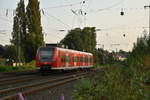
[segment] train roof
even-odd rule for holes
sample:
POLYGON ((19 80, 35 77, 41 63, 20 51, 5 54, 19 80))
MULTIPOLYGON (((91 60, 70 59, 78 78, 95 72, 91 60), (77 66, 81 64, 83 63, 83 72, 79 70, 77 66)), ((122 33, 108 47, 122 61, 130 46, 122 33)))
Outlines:
POLYGON ((63 48, 51 46, 47 46, 43 47, 40 48, 44 48, 58 48, 56 49, 61 50, 71 52, 81 53, 82 54, 93 55, 93 54, 88 52, 78 51, 76 50, 63 48))
POLYGON ((92 53, 80 51, 75 50, 71 49, 62 48, 56 47, 57 49, 66 51, 73 52, 82 53, 80 54, 84 53, 82 54, 94 55, 92 53))

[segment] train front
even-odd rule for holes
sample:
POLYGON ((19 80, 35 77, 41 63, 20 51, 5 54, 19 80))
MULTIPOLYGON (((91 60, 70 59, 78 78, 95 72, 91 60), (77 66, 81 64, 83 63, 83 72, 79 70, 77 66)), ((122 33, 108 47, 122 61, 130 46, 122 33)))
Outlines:
POLYGON ((39 70, 40 68, 40 71, 46 71, 51 70, 51 68, 53 65, 54 52, 55 48, 51 47, 42 47, 37 50, 36 59, 36 66, 39 70))

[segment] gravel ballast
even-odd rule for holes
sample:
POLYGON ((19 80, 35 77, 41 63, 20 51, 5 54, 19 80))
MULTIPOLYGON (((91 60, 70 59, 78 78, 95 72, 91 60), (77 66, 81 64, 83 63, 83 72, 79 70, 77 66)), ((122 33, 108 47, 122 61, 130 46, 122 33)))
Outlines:
POLYGON ((64 100, 72 100, 73 98, 73 93, 77 84, 79 83, 79 80, 75 81, 59 86, 54 88, 48 89, 44 91, 38 92, 29 96, 23 98, 25 98, 25 100, 62 100, 61 97, 64 96, 64 100))

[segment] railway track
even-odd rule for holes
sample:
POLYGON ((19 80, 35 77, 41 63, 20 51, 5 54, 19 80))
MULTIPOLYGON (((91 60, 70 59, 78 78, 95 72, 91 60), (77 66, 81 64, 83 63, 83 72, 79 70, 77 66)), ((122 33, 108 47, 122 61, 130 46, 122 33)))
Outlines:
MULTIPOLYGON (((0 80, 0 90, 2 86, 3 87, 9 85, 23 83, 23 82, 37 80, 50 78, 62 75, 68 75, 71 73, 64 73, 66 74, 62 73, 51 73, 46 76, 42 76, 37 74, 33 75, 18 76, 16 78, 16 76, 11 78, 1 79, 0 80)), ((78 72, 74 72, 71 74, 76 73, 78 72)))
POLYGON ((6 85, 13 84, 21 82, 29 81, 35 79, 35 75, 32 75, 28 76, 22 76, 13 78, 3 79, 0 80, 0 87, 6 85))
POLYGON ((18 93, 21 92, 22 92, 23 95, 26 96, 30 95, 43 90, 47 90, 45 89, 56 87, 60 85, 65 84, 72 81, 77 80, 83 77, 89 73, 85 72, 83 73, 76 73, 75 75, 75 73, 71 75, 66 75, 61 77, 55 78, 51 79, 53 78, 50 78, 44 81, 40 82, 38 82, 30 84, 17 87, 16 87, 5 89, 0 90, 0 98, 1 96, 0 100, 13 100, 17 98, 18 97, 18 93))
POLYGON ((31 71, 27 71, 15 72, 0 72, 0 79, 12 78, 18 76, 23 76, 26 75, 24 76, 29 75, 33 75, 38 73, 38 71, 36 70, 29 70, 31 71))

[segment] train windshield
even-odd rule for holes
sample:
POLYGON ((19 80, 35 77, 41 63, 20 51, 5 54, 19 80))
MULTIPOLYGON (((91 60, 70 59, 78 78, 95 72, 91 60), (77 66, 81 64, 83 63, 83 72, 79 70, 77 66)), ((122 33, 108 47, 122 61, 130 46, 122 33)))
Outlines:
POLYGON ((52 61, 53 56, 54 48, 46 47, 42 48, 40 48, 40 60, 43 62, 48 62, 52 61))

